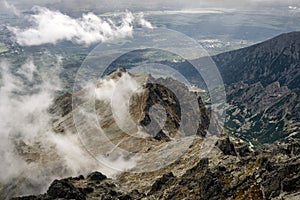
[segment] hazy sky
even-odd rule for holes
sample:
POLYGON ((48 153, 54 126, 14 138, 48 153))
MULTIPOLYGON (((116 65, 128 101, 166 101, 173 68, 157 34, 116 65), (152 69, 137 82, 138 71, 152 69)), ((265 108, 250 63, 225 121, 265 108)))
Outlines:
POLYGON ((249 10, 250 9, 277 7, 287 6, 293 6, 300 7, 300 0, 284 0, 286 1, 278 0, 221 0, 153 0, 149 1, 131 0, 99 0, 101 1, 87 0, 84 1, 80 0, 26 0, 22 1, 16 0, 7 0, 8 3, 12 3, 19 9, 30 9, 33 5, 37 5, 51 7, 59 8, 68 11, 74 11, 92 9, 97 10, 100 12, 112 11, 129 9, 130 10, 146 10, 169 9, 192 9, 210 7, 222 8, 243 9, 249 10))

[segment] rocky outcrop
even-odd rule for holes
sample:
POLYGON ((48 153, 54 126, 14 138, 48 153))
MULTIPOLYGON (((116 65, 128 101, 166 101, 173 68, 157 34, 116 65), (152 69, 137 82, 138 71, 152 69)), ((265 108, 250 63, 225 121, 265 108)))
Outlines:
MULTIPOLYGON (((154 105, 160 104, 165 110, 167 118, 164 127, 162 127, 162 133, 172 138, 179 129, 180 127, 184 135, 191 135, 196 134, 200 136, 205 136, 210 122, 209 119, 209 113, 201 99, 196 93, 190 92, 186 85, 175 80, 170 78, 163 79, 163 78, 156 79, 149 77, 144 87, 145 88, 144 93, 140 96, 138 101, 134 101, 138 104, 134 107, 142 107, 143 116, 139 123, 143 126, 147 126, 151 122, 149 112, 150 108, 154 105), (185 120, 184 123, 180 120, 185 120), (188 119, 195 119, 193 120, 186 120, 188 119)), ((157 110, 156 116, 162 116, 162 110, 157 110)), ((132 112, 136 112, 137 110, 133 108, 132 112)), ((147 132, 151 133, 151 127, 147 132)), ((162 119, 158 118, 157 121, 162 121, 162 119)), ((154 122, 157 124, 159 122, 154 122)))
MULTIPOLYGON (((186 85, 171 78, 160 78, 156 79, 148 75, 142 75, 138 76, 130 74, 130 77, 142 85, 143 91, 139 93, 135 93, 130 99, 129 111, 133 120, 142 127, 145 132, 159 140, 167 140, 176 136, 179 134, 186 135, 191 135, 196 134, 201 136, 205 136, 210 122, 210 113, 206 108, 200 96, 196 93, 189 91, 189 89, 186 85), (164 114, 166 114, 166 121, 163 127, 159 131, 155 130, 159 135, 153 135, 153 127, 157 128, 163 119, 164 114), (151 118, 150 111, 154 105, 159 105, 162 107, 155 110, 157 118, 151 118), (155 125, 148 126, 151 123, 155 125), (186 120, 188 119, 195 119, 193 120, 186 120)), ((80 95, 84 93, 84 89, 73 94, 66 93, 68 94, 59 95, 55 100, 53 104, 49 109, 49 112, 53 114, 53 125, 55 132, 62 133, 67 130, 75 132, 74 127, 75 127, 72 116, 72 97, 80 95)), ((126 73, 126 69, 123 67, 119 67, 105 77, 106 80, 118 80, 126 73)), ((96 101, 95 108, 99 115, 106 112, 109 112, 107 102, 96 101)), ((115 124, 114 120, 107 116, 105 122, 101 123, 103 127, 107 127, 106 122, 115 124)), ((101 87, 101 83, 97 83, 97 87, 101 87)), ((79 102, 77 98, 75 102, 79 102)))
MULTIPOLYGON (((174 164, 158 171, 139 174, 123 173, 115 179, 109 179, 99 172, 95 172, 91 174, 86 178, 83 177, 69 178, 61 180, 55 180, 51 185, 46 193, 42 195, 15 198, 14 200, 45 200, 58 198, 65 199, 85 199, 89 200, 96 199, 197 199, 251 199, 255 200, 268 199, 296 199, 300 197, 300 189, 299 185, 300 177, 300 157, 295 155, 289 150, 292 146, 299 147, 300 140, 290 140, 265 146, 255 151, 249 150, 248 155, 240 156, 236 154, 229 154, 225 147, 218 145, 204 158, 200 158, 195 162, 194 166, 187 164, 188 158, 192 156, 200 146, 196 144, 190 147, 187 158, 183 158, 174 164), (178 173, 177 168, 180 168, 183 173, 178 173), (131 182, 130 180, 138 181, 138 183, 131 182)), ((223 143, 241 146, 242 141, 224 136, 218 142, 218 144, 223 143)))
POLYGON ((235 149, 234 145, 231 142, 229 138, 230 137, 225 137, 227 138, 220 140, 222 139, 218 140, 218 143, 217 141, 216 145, 224 154, 225 155, 231 155, 235 156, 237 155, 235 149))

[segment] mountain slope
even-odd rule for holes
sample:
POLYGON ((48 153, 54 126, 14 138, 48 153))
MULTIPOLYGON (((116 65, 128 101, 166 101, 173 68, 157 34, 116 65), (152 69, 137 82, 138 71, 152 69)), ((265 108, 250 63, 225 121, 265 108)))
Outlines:
POLYGON ((265 86, 277 81, 282 85, 291 88, 296 88, 300 86, 300 32, 293 32, 289 33, 283 34, 271 39, 255 45, 241 49, 220 54, 212 57, 217 65, 226 84, 230 84, 242 81, 249 84, 260 82, 265 86))
POLYGON ((291 90, 286 87, 288 86, 281 86, 277 81, 265 87, 259 82, 254 84, 236 83, 227 87, 227 99, 228 103, 227 110, 227 117, 225 125, 226 130, 230 134, 251 142, 255 146, 267 143, 271 143, 289 137, 300 138, 300 95, 299 90, 291 90))
POLYGON ((271 39, 255 45, 241 49, 212 56, 219 70, 226 85, 227 101, 227 117, 225 125, 226 132, 240 138, 250 141, 255 145, 259 145, 269 143, 289 137, 299 137, 300 130, 299 126, 300 122, 299 112, 300 106, 299 99, 300 77, 300 32, 292 32, 277 36, 271 39))
POLYGON ((205 157, 199 157, 198 153, 201 145, 201 139, 196 140, 184 156, 170 166, 153 172, 139 173, 134 173, 126 172, 121 174, 115 179, 111 179, 99 172, 93 172, 86 177, 82 176, 66 178, 61 180, 55 180, 50 186, 46 193, 41 195, 15 198, 12 200, 41 200, 60 199, 64 200, 69 199, 82 200, 105 199, 121 200, 140 199, 199 199, 203 200, 210 199, 230 199, 234 200, 243 199, 263 200, 272 199, 299 199, 300 195, 299 191, 300 161, 299 163, 300 143, 296 140, 291 140, 276 144, 266 146, 260 150, 253 152, 242 141, 222 137, 210 153, 205 157))

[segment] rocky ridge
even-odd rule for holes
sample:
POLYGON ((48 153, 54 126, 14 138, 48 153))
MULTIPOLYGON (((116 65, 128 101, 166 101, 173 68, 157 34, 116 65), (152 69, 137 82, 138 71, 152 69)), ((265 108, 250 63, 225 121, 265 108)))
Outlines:
POLYGON ((155 172, 138 174, 127 172, 121 174, 115 179, 111 179, 99 172, 94 172, 86 177, 81 176, 54 181, 44 195, 32 196, 14 198, 13 200, 39 200, 62 199, 90 200, 95 199, 255 199, 259 200, 264 199, 298 199, 300 196, 300 189, 299 185, 300 181, 300 144, 298 140, 289 140, 284 142, 267 145, 260 149, 255 151, 242 141, 222 136, 218 141, 216 145, 210 153, 205 157, 194 156, 195 152, 199 149, 199 140, 194 142, 189 149, 188 153, 177 162, 166 168, 155 172), (179 168, 183 173, 178 173, 179 168))

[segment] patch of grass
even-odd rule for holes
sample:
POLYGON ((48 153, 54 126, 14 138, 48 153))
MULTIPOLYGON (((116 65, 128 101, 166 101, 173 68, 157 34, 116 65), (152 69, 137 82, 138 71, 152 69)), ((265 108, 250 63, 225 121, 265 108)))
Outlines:
POLYGON ((0 43, 0 53, 2 53, 8 51, 8 48, 4 45, 6 44, 0 43))

